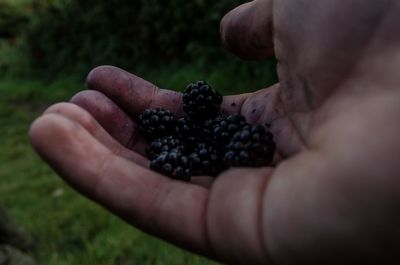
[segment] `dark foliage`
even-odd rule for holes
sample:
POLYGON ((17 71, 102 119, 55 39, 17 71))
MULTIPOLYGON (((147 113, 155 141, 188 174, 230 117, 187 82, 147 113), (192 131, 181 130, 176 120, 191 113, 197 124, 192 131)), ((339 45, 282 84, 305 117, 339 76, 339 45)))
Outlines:
POLYGON ((0 2, 0 39, 11 39, 16 37, 24 28, 28 23, 28 17, 26 13, 22 10, 6 2, 0 2))
POLYGON ((177 62, 190 62, 201 57, 203 61, 207 61, 218 52, 220 58, 219 22, 222 16, 229 10, 244 1, 234 0, 215 1, 211 0, 199 0, 195 1, 177 0, 164 1, 154 0, 110 0, 106 1, 84 0, 65 0, 57 5, 38 5, 34 11, 37 16, 26 37, 29 53, 35 66, 47 71, 51 74, 67 69, 79 71, 86 71, 91 67, 102 64, 114 64, 131 70, 138 64, 154 68, 166 63, 177 62))

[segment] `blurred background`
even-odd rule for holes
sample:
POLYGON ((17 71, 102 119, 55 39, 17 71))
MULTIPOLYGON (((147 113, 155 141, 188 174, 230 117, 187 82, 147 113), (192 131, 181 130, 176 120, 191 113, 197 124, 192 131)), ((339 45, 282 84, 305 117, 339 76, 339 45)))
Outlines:
POLYGON ((85 88, 84 79, 91 68, 104 64, 112 64, 132 72, 164 88, 182 90, 187 83, 203 79, 225 94, 255 91, 276 82, 275 60, 253 62, 241 61, 223 49, 219 36, 219 21, 226 12, 245 1, 235 0, 106 0, 0 0, 0 205, 6 209, 13 220, 24 227, 34 237, 34 247, 27 251, 40 264, 74 265, 79 264, 109 265, 114 264, 212 264, 212 262, 184 251, 134 229, 66 186, 33 152, 28 142, 27 133, 30 124, 47 106, 59 101, 66 101, 76 92, 85 88))

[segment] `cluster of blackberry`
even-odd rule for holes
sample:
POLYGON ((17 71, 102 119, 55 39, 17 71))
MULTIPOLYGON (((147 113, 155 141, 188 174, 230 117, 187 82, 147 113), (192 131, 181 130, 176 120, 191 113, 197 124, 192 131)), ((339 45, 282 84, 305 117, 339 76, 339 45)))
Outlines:
POLYGON ((275 149, 275 145, 272 134, 262 126, 252 126, 247 123, 244 117, 237 114, 227 116, 219 115, 222 98, 221 94, 202 80, 187 86, 183 94, 183 109, 188 116, 177 120, 170 111, 160 108, 146 110, 139 117, 139 127, 142 134, 148 139, 147 156, 151 160, 150 168, 172 178, 187 181, 193 176, 216 176, 229 167, 253 167, 266 166, 271 163, 275 149))

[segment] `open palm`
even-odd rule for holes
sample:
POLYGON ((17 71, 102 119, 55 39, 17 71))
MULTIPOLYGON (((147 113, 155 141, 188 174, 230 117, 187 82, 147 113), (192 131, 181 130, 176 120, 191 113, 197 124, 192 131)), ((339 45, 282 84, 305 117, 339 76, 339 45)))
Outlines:
POLYGON ((230 50, 245 58, 265 58, 274 54, 278 59, 279 84, 255 93, 224 97, 223 108, 224 113, 240 113, 252 124, 268 124, 275 136, 278 158, 276 167, 255 169, 244 168, 228 170, 214 180, 206 176, 195 178, 191 184, 171 180, 147 169, 149 161, 143 156, 145 143, 137 133, 135 119, 146 108, 163 107, 172 111, 178 116, 183 116, 180 93, 159 89, 150 83, 115 67, 107 66, 96 68, 88 77, 88 90, 74 96, 71 103, 60 103, 49 108, 32 126, 30 133, 32 143, 41 156, 68 182, 78 190, 141 229, 195 252, 229 264, 382 264, 399 260, 399 245, 400 193, 398 177, 400 170, 400 123, 396 123, 400 114, 400 77, 395 71, 399 69, 398 42, 400 6, 396 1, 367 2, 359 0, 340 1, 326 0, 285 0, 279 1, 257 0, 235 9, 224 18, 221 29, 223 40, 230 50))

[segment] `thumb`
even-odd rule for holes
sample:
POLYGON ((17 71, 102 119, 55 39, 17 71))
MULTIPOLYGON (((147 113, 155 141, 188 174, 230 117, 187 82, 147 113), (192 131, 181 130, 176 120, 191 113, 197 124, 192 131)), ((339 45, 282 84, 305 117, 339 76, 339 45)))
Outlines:
POLYGON ((241 5, 231 11, 222 19, 220 27, 221 38, 225 46, 232 52, 243 59, 264 59, 273 56, 274 51, 272 37, 272 0, 254 0, 254 1, 241 5))

